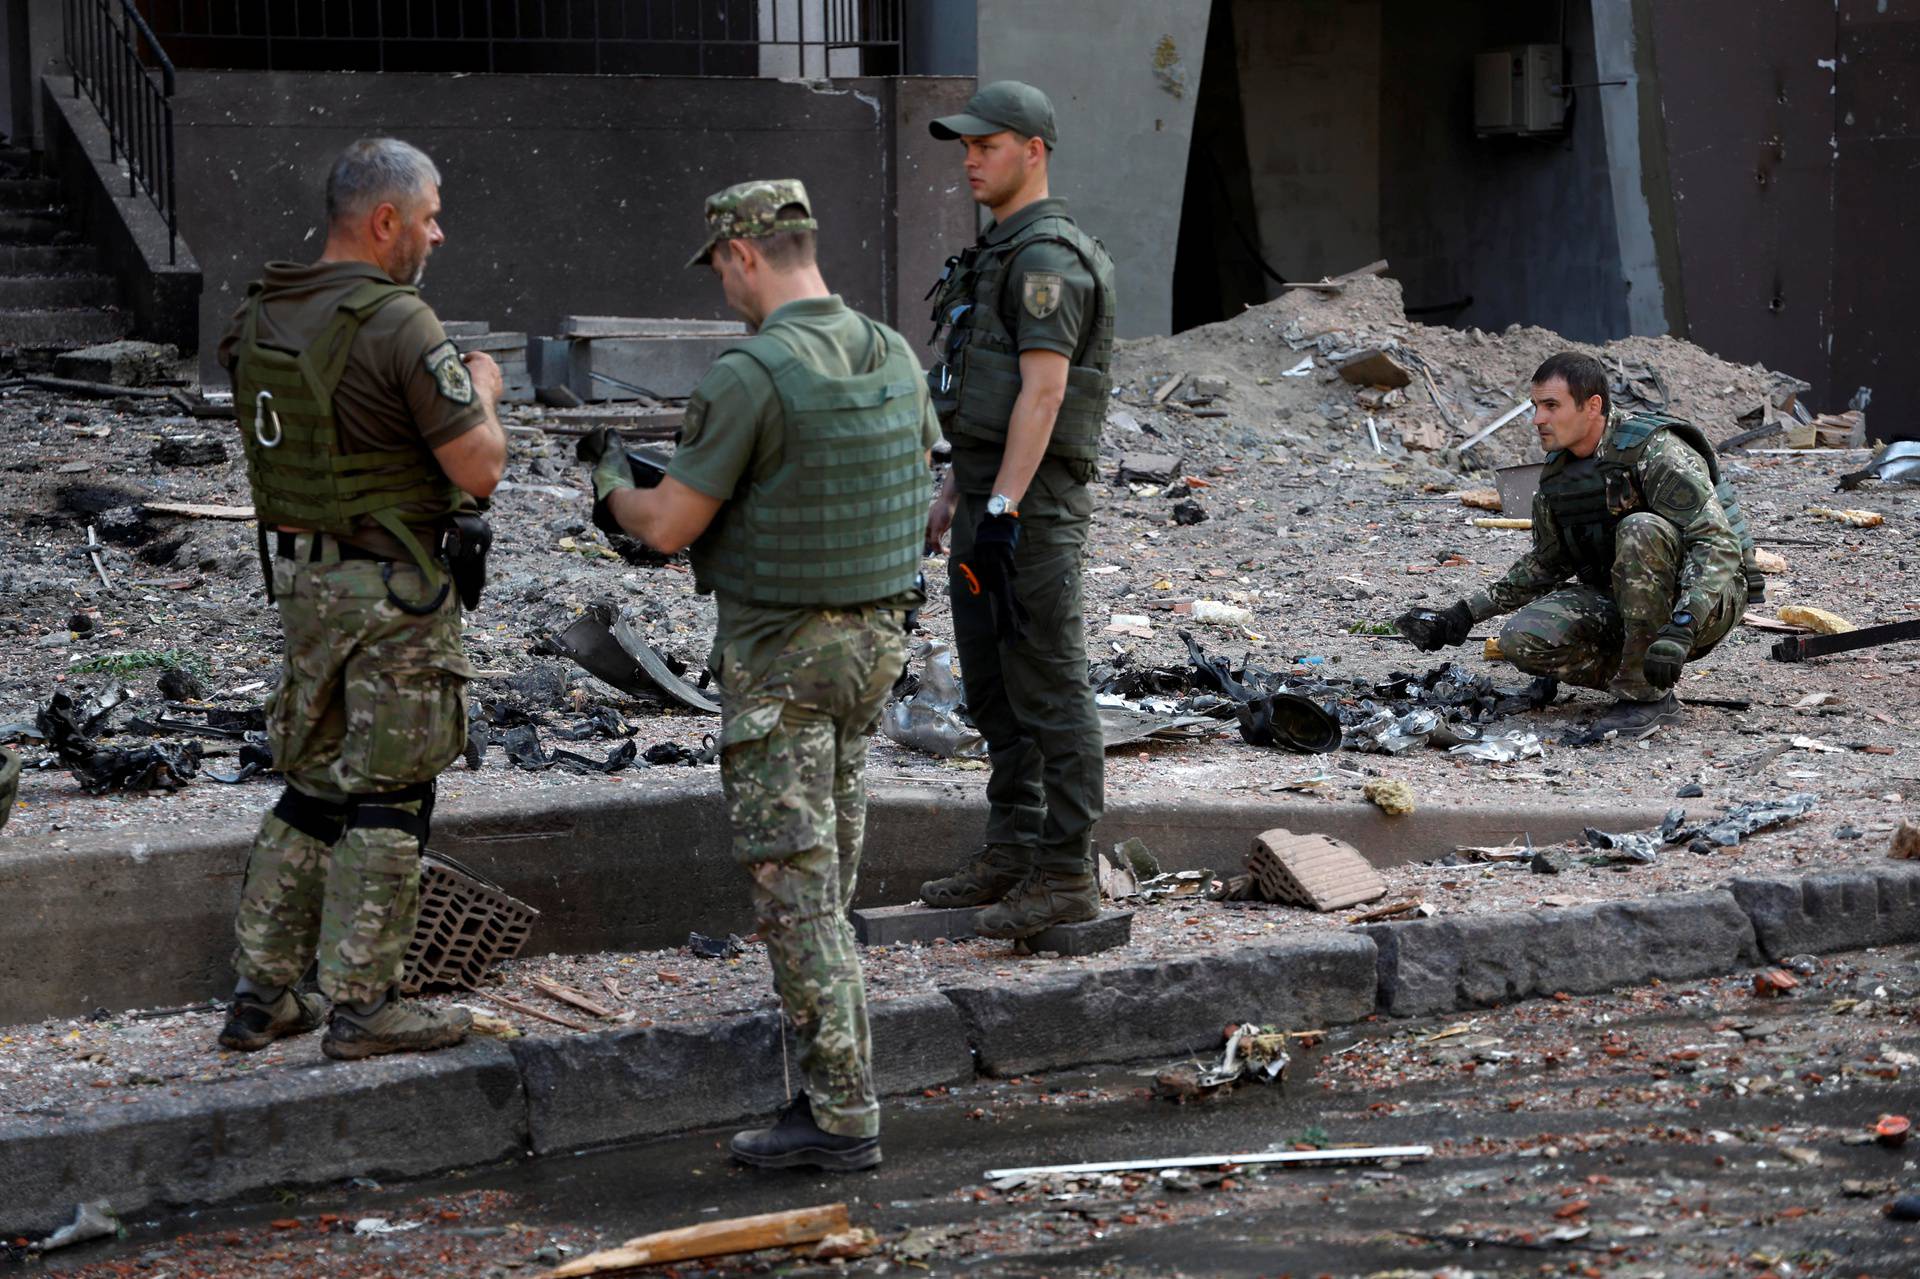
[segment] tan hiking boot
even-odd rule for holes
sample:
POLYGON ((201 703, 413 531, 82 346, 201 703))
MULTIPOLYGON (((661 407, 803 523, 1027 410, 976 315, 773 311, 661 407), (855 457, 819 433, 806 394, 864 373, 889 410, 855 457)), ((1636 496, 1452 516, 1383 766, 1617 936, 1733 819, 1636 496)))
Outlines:
POLYGON ((1014 891, 997 903, 980 911, 974 922, 975 931, 982 936, 1005 939, 1028 938, 1056 924, 1090 921, 1098 917, 1100 910, 1099 890, 1094 877, 1090 872, 1071 874, 1036 870, 1014 891))
POLYGON ((392 997, 375 1012, 364 1017, 343 1007, 336 1007, 321 1045, 323 1053, 336 1060, 355 1060, 386 1053, 435 1050, 460 1043, 473 1026, 471 1014, 460 1008, 434 1009, 413 1001, 392 997))
POLYGON ((223 1048, 248 1052, 263 1049, 279 1038, 308 1032, 320 1026, 331 1005, 320 994, 286 989, 273 1001, 263 1001, 251 993, 237 995, 232 1003, 227 1020, 218 1037, 218 1043, 223 1048))
POLYGON ((942 908, 973 907, 999 901, 1015 888, 1027 874, 1029 853, 1024 849, 1013 846, 989 844, 953 875, 923 883, 919 891, 921 900, 930 906, 942 908))

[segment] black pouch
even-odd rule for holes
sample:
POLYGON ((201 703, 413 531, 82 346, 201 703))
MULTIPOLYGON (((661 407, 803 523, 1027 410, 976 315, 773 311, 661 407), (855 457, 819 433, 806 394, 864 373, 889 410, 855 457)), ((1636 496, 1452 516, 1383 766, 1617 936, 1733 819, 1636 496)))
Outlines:
POLYGON ((461 512, 452 516, 452 528, 446 539, 446 563, 465 609, 477 609, 486 581, 486 563, 493 537, 489 522, 477 512, 461 512))

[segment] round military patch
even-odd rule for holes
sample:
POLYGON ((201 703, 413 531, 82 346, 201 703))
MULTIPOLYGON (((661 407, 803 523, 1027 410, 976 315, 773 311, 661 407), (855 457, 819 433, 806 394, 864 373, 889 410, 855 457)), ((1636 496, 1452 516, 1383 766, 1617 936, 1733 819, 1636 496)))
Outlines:
POLYGON ((439 393, 451 402, 464 406, 473 402, 475 392, 470 375, 453 343, 449 339, 432 348, 423 358, 434 379, 439 393))
POLYGON ((1057 311, 1061 302, 1064 283, 1061 274, 1050 272, 1027 272, 1023 277, 1022 300, 1024 308, 1034 319, 1046 319, 1057 311))

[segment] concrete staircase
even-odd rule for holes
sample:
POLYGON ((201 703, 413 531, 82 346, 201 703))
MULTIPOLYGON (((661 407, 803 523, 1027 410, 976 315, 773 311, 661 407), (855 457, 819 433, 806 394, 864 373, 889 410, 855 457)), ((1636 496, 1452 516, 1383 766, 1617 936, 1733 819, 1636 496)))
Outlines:
POLYGON ((0 361, 38 365, 55 352, 119 339, 131 331, 131 318, 118 308, 116 283, 101 271, 97 254, 70 220, 57 182, 33 175, 33 156, 22 148, 0 147, 0 361))

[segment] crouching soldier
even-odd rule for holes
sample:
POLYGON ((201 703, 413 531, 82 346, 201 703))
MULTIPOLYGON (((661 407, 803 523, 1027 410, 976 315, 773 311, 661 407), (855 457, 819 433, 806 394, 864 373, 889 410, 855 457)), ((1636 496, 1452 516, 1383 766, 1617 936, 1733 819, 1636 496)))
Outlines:
POLYGON ((1532 507, 1532 547, 1499 580, 1442 610, 1413 609, 1396 620, 1397 629, 1425 652, 1463 643, 1475 622, 1515 610, 1498 637, 1502 654, 1527 673, 1609 692, 1617 699, 1582 740, 1643 738, 1681 716, 1673 689, 1685 664, 1710 652, 1734 626, 1763 583, 1752 561, 1752 545, 1730 486, 1720 479, 1712 447, 1695 426, 1663 415, 1611 412, 1605 367, 1590 356, 1562 352, 1543 363, 1533 376, 1534 425, 1548 457, 1532 507))

